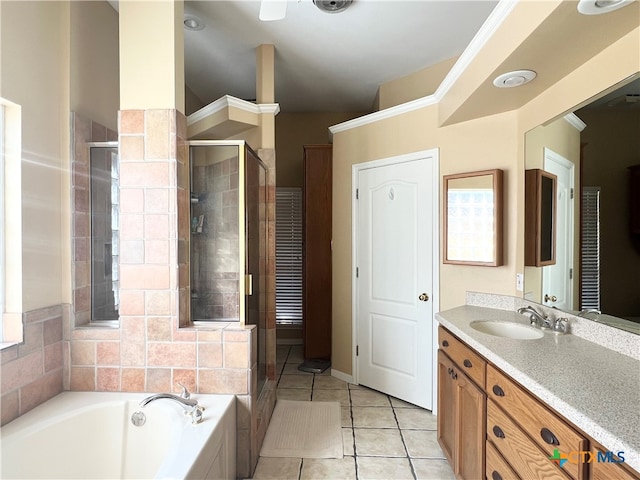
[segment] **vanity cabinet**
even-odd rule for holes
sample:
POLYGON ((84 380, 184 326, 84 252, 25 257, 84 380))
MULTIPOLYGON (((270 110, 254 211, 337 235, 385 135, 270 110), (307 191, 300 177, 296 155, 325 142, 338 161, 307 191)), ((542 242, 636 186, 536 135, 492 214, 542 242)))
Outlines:
POLYGON ((556 450, 563 453, 585 451, 587 447, 587 440, 566 423, 496 368, 490 364, 487 368, 487 394, 489 398, 487 416, 488 441, 493 442, 504 458, 509 460, 523 478, 567 478, 567 473, 571 479, 586 479, 584 469, 586 463, 577 463, 565 462, 562 468, 550 459, 556 450))
POLYGON ((590 451, 596 460, 598 449, 604 455, 610 454, 594 441, 572 426, 567 421, 446 329, 440 325, 438 360, 438 442, 458 478, 472 480, 479 479, 496 480, 540 478, 566 480, 640 480, 624 463, 588 461, 565 461, 561 467, 549 457, 574 452, 574 457, 590 451))
POLYGON ((553 174, 540 169, 525 170, 525 265, 538 267, 555 264, 556 239, 557 177, 553 174))
POLYGON ((476 379, 480 370, 484 379, 485 362, 471 350, 444 330, 440 329, 438 360, 438 380, 439 384, 438 397, 439 412, 438 417, 438 441, 454 472, 460 478, 472 479, 483 478, 485 469, 485 420, 486 398, 482 386, 478 386, 464 371, 471 372, 476 379), (445 352, 463 360, 459 364, 448 356, 445 352), (475 359, 472 367, 466 367, 464 361, 470 362, 469 358, 475 359))

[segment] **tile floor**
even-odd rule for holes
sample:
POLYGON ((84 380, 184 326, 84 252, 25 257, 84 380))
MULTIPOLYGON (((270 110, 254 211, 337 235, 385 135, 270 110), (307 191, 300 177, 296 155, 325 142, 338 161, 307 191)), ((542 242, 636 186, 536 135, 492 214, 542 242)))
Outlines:
POLYGON ((344 445, 344 459, 270 458, 260 457, 253 479, 301 480, 314 479, 358 480, 373 479, 413 479, 446 480, 455 478, 437 442, 436 435, 436 418, 430 412, 368 388, 350 384, 330 376, 329 369, 320 375, 302 372, 296 369, 303 359, 301 346, 277 346, 277 362, 279 375, 277 393, 279 399, 322 401, 339 401, 342 407, 342 429, 344 445))

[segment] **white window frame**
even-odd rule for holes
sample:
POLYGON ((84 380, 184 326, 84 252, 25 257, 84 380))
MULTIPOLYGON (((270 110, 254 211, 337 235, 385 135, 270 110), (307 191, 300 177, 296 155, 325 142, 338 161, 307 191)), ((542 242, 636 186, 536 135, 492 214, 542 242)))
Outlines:
POLYGON ((21 106, 0 97, 0 107, 2 111, 2 121, 0 132, 2 139, 0 151, 2 172, 0 181, 1 211, 0 219, 1 239, 0 285, 2 301, 0 340, 0 349, 23 342, 22 301, 22 197, 21 184, 22 136, 21 132, 22 116, 21 106))

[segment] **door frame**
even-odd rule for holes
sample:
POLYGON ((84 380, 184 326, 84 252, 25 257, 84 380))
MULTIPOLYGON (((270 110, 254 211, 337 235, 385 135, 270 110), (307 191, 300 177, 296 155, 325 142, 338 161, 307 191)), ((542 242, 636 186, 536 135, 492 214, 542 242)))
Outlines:
MULTIPOLYGON (((576 224, 575 220, 576 204, 577 195, 575 185, 575 176, 576 164, 549 148, 544 147, 543 169, 548 172, 549 163, 554 163, 567 170, 569 175, 569 187, 573 193, 573 198, 571 198, 570 207, 567 213, 567 220, 570 224, 571 240, 569 243, 568 256, 570 260, 569 268, 573 270, 573 274, 569 279, 568 292, 570 308, 574 307, 574 296, 575 278, 577 271, 575 259, 576 224)), ((549 273, 544 266, 541 277, 541 303, 545 305, 544 298, 544 291, 545 279, 549 273)), ((556 246, 556 252, 558 251, 556 246)))
POLYGON ((370 161, 352 165, 352 281, 352 363, 353 381, 359 385, 359 374, 357 364, 356 348, 358 344, 357 332, 358 306, 358 284, 356 274, 356 268, 359 217, 358 216, 358 202, 356 198, 356 192, 358 185, 359 171, 425 159, 429 160, 433 180, 432 189, 432 208, 433 218, 437 220, 433 226, 432 233, 432 256, 433 260, 432 279, 433 288, 431 294, 433 308, 432 329, 432 413, 437 414, 437 368, 438 322, 434 315, 439 311, 439 278, 440 256, 440 187, 439 164, 439 148, 424 150, 370 161))

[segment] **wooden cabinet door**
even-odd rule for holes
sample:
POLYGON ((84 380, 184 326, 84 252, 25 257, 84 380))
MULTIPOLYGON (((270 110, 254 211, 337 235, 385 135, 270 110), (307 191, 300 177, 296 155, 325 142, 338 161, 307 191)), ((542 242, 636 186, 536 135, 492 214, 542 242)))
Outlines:
POLYGON ((485 430, 486 420, 485 416, 486 398, 483 391, 474 384, 443 352, 438 350, 438 442, 458 477, 470 480, 483 478, 485 473, 485 430))
POLYGON ((331 251, 332 229, 332 145, 304 145, 303 241, 303 308, 304 354, 305 359, 331 360, 332 308, 332 258, 331 251))
POLYGON ((485 466, 486 398, 484 392, 478 387, 461 371, 456 371, 453 375, 457 382, 457 392, 458 397, 457 408, 458 433, 457 458, 458 475, 464 479, 474 479, 483 478, 485 473, 485 466))
POLYGON ((455 470, 454 457, 454 452, 456 441, 456 382, 449 373, 454 367, 453 363, 440 349, 438 352, 438 404, 437 427, 437 439, 442 449, 450 464, 455 470))

